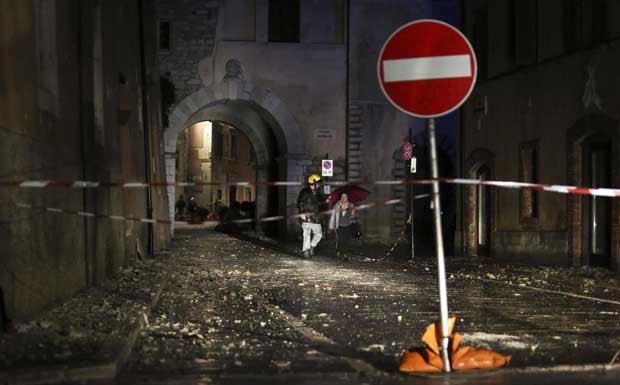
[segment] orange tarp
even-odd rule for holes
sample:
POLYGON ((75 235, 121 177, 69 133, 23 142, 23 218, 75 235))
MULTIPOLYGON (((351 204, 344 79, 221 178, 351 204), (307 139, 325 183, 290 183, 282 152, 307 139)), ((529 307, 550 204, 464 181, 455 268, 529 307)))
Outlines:
MULTIPOLYGON (((458 348, 463 337, 457 333, 452 333, 455 323, 456 317, 450 317, 448 326, 450 345, 450 362, 453 370, 486 369, 498 368, 506 365, 510 362, 511 356, 505 356, 493 351, 482 349, 478 349, 468 346, 458 348)), ((441 338, 441 330, 440 323, 434 323, 428 326, 421 339, 425 344, 425 348, 420 351, 409 351, 405 352, 400 365, 400 370, 404 372, 439 372, 443 371, 443 363, 440 352, 441 338)))

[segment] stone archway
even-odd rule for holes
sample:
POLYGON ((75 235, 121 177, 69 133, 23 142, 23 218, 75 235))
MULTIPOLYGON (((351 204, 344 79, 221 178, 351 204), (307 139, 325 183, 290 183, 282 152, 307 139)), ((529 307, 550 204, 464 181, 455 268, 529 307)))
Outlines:
MULTIPOLYGON (((170 126, 164 131, 164 141, 166 157, 166 177, 168 183, 175 183, 176 174, 176 145, 179 134, 188 127, 198 122, 208 120, 226 122, 236 127, 246 135, 254 147, 257 159, 257 181, 282 180, 302 180, 305 155, 303 136, 296 121, 282 100, 269 89, 258 86, 251 82, 244 80, 241 66, 236 60, 232 59, 226 63, 226 73, 222 80, 208 86, 204 86, 184 99, 175 107, 170 115, 170 126)), ((257 216, 263 216, 273 212, 284 213, 292 212, 293 208, 287 206, 287 201, 291 201, 299 191, 299 187, 291 186, 278 189, 277 196, 277 208, 271 207, 269 202, 275 200, 267 195, 268 187, 257 187, 257 216)), ((174 218, 175 187, 169 186, 168 191, 170 217, 174 218)))

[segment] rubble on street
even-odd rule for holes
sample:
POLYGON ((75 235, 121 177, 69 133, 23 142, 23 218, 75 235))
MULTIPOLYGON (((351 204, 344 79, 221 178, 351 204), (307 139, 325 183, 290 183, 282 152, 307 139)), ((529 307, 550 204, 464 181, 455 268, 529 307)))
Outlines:
MULTIPOLYGON (((353 383, 401 383, 409 378, 398 373, 399 360, 407 349, 423 347, 420 337, 428 324, 438 320, 437 278, 433 259, 421 258, 413 263, 376 259, 371 250, 347 261, 334 258, 323 248, 315 258, 306 259, 263 242, 253 242, 210 231, 180 231, 171 251, 128 267, 102 285, 79 294, 36 319, 17 325, 17 333, 2 335, 0 359, 6 374, 3 380, 10 383, 35 383, 106 378, 116 384, 154 382, 177 375, 189 382, 197 378, 276 379, 309 378, 316 382, 353 383)), ((617 276, 594 270, 517 266, 495 263, 481 265, 472 260, 449 259, 447 264, 449 305, 465 344, 478 348, 495 350, 513 356, 509 366, 497 373, 526 371, 593 370, 618 374, 613 358, 620 347, 620 325, 617 276)))

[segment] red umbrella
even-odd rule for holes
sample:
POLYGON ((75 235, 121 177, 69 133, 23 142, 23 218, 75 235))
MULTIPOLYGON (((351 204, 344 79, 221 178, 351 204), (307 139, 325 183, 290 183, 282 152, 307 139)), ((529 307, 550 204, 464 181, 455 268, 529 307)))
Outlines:
POLYGON ((332 205, 338 201, 343 193, 346 193, 350 202, 355 203, 366 200, 370 192, 356 185, 352 184, 347 184, 336 189, 329 195, 328 199, 328 203, 332 205))

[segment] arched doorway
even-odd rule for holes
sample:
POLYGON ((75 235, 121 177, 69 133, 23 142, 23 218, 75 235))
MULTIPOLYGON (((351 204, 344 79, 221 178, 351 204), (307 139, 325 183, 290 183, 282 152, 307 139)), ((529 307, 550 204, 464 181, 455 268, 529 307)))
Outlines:
MULTIPOLYGON (((487 186, 481 185, 468 185, 466 189, 465 214, 466 224, 466 255, 475 256, 492 256, 493 232, 495 220, 495 192, 487 186)), ((493 179, 493 173, 494 157, 492 153, 485 149, 478 149, 471 153, 465 163, 466 170, 468 170, 468 178, 472 179, 489 180, 493 179)))
MULTIPOLYGON (((568 202, 570 232, 569 237, 570 242, 569 247, 574 266, 586 265, 604 267, 616 270, 620 269, 620 203, 616 198, 585 196, 570 196, 568 202)), ((602 188, 616 188, 620 185, 619 164, 620 160, 619 149, 618 121, 602 115, 591 115, 581 119, 568 130, 568 181, 571 185, 602 188)))
MULTIPOLYGON (((611 198, 605 197, 589 196, 583 198, 583 225, 584 253, 592 266, 610 267, 611 237, 611 198)), ((586 186, 597 188, 611 188, 611 148, 609 136, 599 134, 587 138, 582 145, 583 149, 582 168, 583 181, 586 186)))

